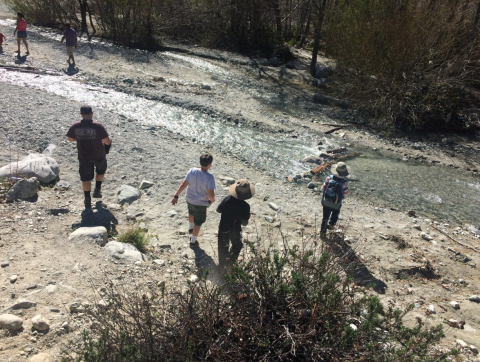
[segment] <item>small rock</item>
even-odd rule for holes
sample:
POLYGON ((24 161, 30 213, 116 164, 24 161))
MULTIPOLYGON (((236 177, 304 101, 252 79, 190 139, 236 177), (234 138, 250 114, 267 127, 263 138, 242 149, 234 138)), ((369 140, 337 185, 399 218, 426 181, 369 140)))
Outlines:
POLYGON ((460 309, 459 303, 457 301, 453 301, 451 302, 450 303, 451 307, 454 309, 460 309))
POLYGON ((3 262, 0 264, 2 268, 8 267, 10 265, 8 261, 4 261, 6 262, 3 262))
POLYGON ((10 307, 10 309, 16 310, 21 309, 28 309, 36 306, 36 302, 28 301, 29 300, 19 299, 15 304, 10 307))
POLYGON ((142 189, 147 189, 153 186, 154 184, 155 183, 145 180, 141 181, 141 182, 139 186, 139 189, 144 190, 142 189))
POLYGON ((165 265, 165 261, 162 259, 157 259, 153 260, 153 263, 160 266, 164 266, 165 265))
POLYGON ((459 279, 458 282, 463 285, 467 284, 466 283, 464 279, 459 279))
POLYGON ((76 313, 83 312, 84 310, 83 306, 79 303, 78 302, 75 302, 71 303, 69 308, 71 313, 76 313))
POLYGON ((0 329, 5 329, 11 331, 15 331, 21 329, 23 325, 23 321, 20 317, 10 314, 1 314, 0 317, 0 329))
POLYGON ((195 283, 199 281, 199 277, 196 275, 191 275, 189 279, 190 282, 195 283))
POLYGON ((415 217, 416 216, 416 212, 413 210, 409 210, 407 214, 412 217, 415 217))
POLYGON ((157 245, 157 248, 162 249, 170 249, 172 248, 170 244, 160 244, 162 245, 157 245))
POLYGON ((69 182, 65 181, 66 180, 62 180, 60 181, 55 185, 60 189, 65 190, 69 189, 70 185, 69 182))
POLYGON ((61 214, 65 214, 69 213, 69 209, 65 208, 53 208, 48 210, 51 215, 57 216, 61 214))
POLYGON ((358 328, 355 324, 353 324, 353 323, 349 325, 350 328, 356 331, 358 328))
POLYGON ((236 183, 236 180, 233 178, 221 175, 220 174, 219 179, 223 184, 231 185, 236 183))
POLYGON ((273 217, 269 216, 265 216, 265 220, 270 223, 273 223, 275 221, 273 217))
POLYGON ((48 322, 43 316, 39 315, 33 317, 32 320, 33 327, 38 330, 43 331, 47 330, 51 327, 50 326, 48 322))
POLYGON ((29 290, 35 289, 37 288, 37 284, 30 284, 24 289, 29 290))
POLYGON ((98 226, 94 227, 82 227, 76 230, 69 236, 68 240, 73 241, 85 241, 89 242, 92 241, 96 243, 101 246, 105 246, 108 241, 108 236, 107 229, 102 226, 98 226))
POLYGON ((106 300, 102 299, 100 300, 96 303, 96 306, 100 308, 100 309, 104 309, 104 310, 108 309, 109 305, 109 304, 106 300))
POLYGON ((12 284, 16 282, 18 278, 18 276, 16 275, 12 275, 10 278, 10 283, 12 283, 12 284))
POLYGON ((268 205, 269 207, 275 211, 277 211, 281 208, 278 205, 272 202, 271 201, 268 205))
POLYGON ((23 179, 15 183, 15 185, 7 192, 6 197, 7 200, 12 201, 16 199, 28 199, 32 198, 36 196, 38 191, 38 180, 34 177, 27 179, 23 179))
POLYGON ((436 311, 434 305, 429 305, 428 310, 431 312, 429 313, 436 314, 436 311))
POLYGON ((165 215, 165 216, 169 217, 173 217, 179 214, 174 210, 170 210, 166 212, 165 215))
POLYGON ((50 355, 45 353, 39 353, 39 354, 32 356, 29 360, 29 362, 51 362, 53 361, 50 355))
POLYGON ((144 255, 134 246, 130 244, 113 241, 109 241, 105 246, 105 252, 109 254, 114 258, 118 260, 131 261, 129 262, 141 261, 141 262, 145 261, 144 255))
POLYGON ((210 85, 202 85, 201 88, 203 90, 211 90, 212 89, 210 85))
POLYGON ((474 354, 478 354, 479 352, 476 346, 472 345, 469 346, 471 352, 474 354))
POLYGON ((473 295, 468 298, 469 300, 470 301, 478 303, 480 303, 480 297, 476 295, 473 295))
POLYGON ((414 225, 413 228, 419 231, 421 231, 422 230, 420 225, 414 225))
POLYGON ((55 285, 48 285, 45 289, 48 294, 54 294, 56 292, 57 288, 55 285))
POLYGON ((464 348, 468 346, 467 343, 460 339, 457 339, 456 342, 461 348, 464 348))
POLYGON ((424 240, 430 241, 433 240, 433 237, 432 237, 428 234, 424 232, 423 233, 422 231, 421 236, 424 240))
POLYGON ((141 197, 141 192, 137 189, 131 186, 127 185, 123 185, 119 190, 117 193, 117 200, 118 204, 122 205, 126 203, 130 204, 141 197))
POLYGON ((311 182, 309 184, 308 182, 307 188, 310 189, 315 189, 317 186, 315 183, 311 182))

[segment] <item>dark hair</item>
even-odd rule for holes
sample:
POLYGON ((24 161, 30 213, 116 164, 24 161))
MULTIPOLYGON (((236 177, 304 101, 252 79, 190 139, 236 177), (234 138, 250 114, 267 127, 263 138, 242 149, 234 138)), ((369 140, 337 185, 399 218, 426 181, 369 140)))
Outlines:
POLYGON ((205 153, 200 156, 200 164, 202 167, 206 167, 210 165, 213 161, 213 157, 212 155, 208 153, 205 153))
POLYGON ((87 105, 85 105, 81 107, 80 111, 82 115, 89 115, 93 113, 92 107, 87 105))
POLYGON ((18 16, 24 19, 25 18, 23 14, 19 12, 18 11, 17 16, 18 16))
POLYGON ((70 29, 71 27, 71 25, 69 24, 65 24, 66 27, 70 29))

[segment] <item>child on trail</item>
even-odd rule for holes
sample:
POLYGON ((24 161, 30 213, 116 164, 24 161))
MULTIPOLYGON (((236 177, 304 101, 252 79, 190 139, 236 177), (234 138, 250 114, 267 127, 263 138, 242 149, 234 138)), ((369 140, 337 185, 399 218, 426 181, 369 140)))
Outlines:
POLYGON ((0 53, 3 53, 3 41, 6 41, 7 40, 5 36, 0 32, 0 53))
POLYGON ((197 238, 202 224, 206 221, 207 211, 208 207, 215 202, 215 178, 208 171, 212 166, 213 156, 208 153, 200 155, 200 162, 201 168, 194 168, 190 169, 171 201, 171 205, 176 205, 180 194, 187 188, 186 199, 188 205, 189 221, 189 232, 192 236, 190 240, 190 247, 198 246, 197 238))
POLYGON ((17 12, 17 25, 14 31, 14 36, 17 35, 17 38, 18 50, 14 52, 20 54, 20 46, 22 40, 27 50, 25 55, 27 55, 31 54, 29 52, 27 40, 27 30, 26 32, 27 27, 25 19, 23 14, 19 12, 18 14, 17 12))
POLYGON ((63 44, 64 40, 66 40, 66 50, 67 54, 69 57, 67 60, 68 63, 73 65, 73 66, 77 65, 75 63, 74 55, 73 57, 74 48, 77 49, 77 34, 75 30, 71 28, 71 24, 67 24, 65 25, 66 29, 63 36, 61 40, 61 44, 63 44))
POLYGON ((255 193, 255 189, 254 185, 249 183, 248 179, 240 179, 237 183, 232 185, 229 189, 230 195, 226 196, 218 206, 217 211, 222 214, 218 233, 218 247, 219 267, 224 269, 227 264, 232 265, 237 260, 243 246, 242 239, 242 225, 245 226, 248 224, 250 216, 250 205, 244 201, 253 197, 255 193), (229 253, 230 241, 231 243, 231 248, 229 253))
POLYGON ((326 230, 328 229, 332 230, 337 222, 342 204, 342 200, 347 197, 349 193, 347 180, 342 177, 348 176, 352 169, 343 162, 339 162, 331 166, 332 175, 327 177, 322 187, 323 193, 322 199, 323 211, 323 217, 321 227, 321 236, 322 238, 326 236, 326 230))
POLYGON ((83 186, 85 201, 85 209, 91 209, 91 182, 94 177, 96 172, 96 183, 93 196, 95 198, 102 198, 101 188, 107 168, 107 163, 106 154, 108 154, 111 146, 111 140, 105 128, 101 123, 93 121, 93 112, 91 106, 82 106, 80 112, 82 117, 82 121, 76 122, 71 126, 67 134, 69 142, 77 142, 77 146, 79 163, 79 170, 80 176, 83 186))

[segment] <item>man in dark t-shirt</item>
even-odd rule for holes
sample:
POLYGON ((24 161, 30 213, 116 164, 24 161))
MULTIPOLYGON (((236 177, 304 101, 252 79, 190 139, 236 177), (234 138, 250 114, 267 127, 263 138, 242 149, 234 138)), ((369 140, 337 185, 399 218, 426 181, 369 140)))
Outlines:
POLYGON ((78 157, 80 166, 79 169, 80 177, 83 184, 83 188, 85 197, 85 206, 87 209, 91 208, 91 180, 94 178, 96 170, 96 184, 93 196, 95 198, 102 198, 101 189, 102 184, 107 167, 106 155, 110 152, 111 140, 105 128, 101 123, 93 121, 93 112, 91 106, 81 106, 82 121, 75 122, 70 128, 67 134, 69 142, 77 142, 78 157))
POLYGON ((63 36, 61 40, 61 44, 63 44, 64 40, 66 40, 66 48, 67 54, 69 57, 67 60, 68 63, 73 65, 73 66, 77 65, 75 63, 74 55, 73 54, 74 48, 77 49, 77 34, 75 30, 71 28, 71 24, 67 24, 65 25, 66 29, 63 36))
POLYGON ((242 179, 230 187, 229 191, 230 195, 224 198, 217 208, 217 212, 221 213, 221 220, 219 225, 218 238, 218 246, 219 268, 225 268, 227 264, 231 265, 237 260, 243 245, 241 231, 243 226, 247 225, 250 217, 250 205, 244 201, 253 197, 255 190, 254 185, 249 183, 248 179, 242 179), (229 252, 230 241, 232 245, 229 252))

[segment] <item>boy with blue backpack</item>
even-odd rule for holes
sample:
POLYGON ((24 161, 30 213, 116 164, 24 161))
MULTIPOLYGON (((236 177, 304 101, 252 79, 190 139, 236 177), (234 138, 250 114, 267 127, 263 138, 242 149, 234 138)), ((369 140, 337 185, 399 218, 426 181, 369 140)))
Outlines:
POLYGON ((343 199, 348 196, 349 193, 347 180, 343 178, 349 175, 352 169, 343 162, 339 162, 331 166, 332 175, 327 177, 322 187, 323 193, 322 199, 323 211, 323 217, 321 227, 321 237, 325 237, 327 229, 333 229, 338 220, 343 199))

